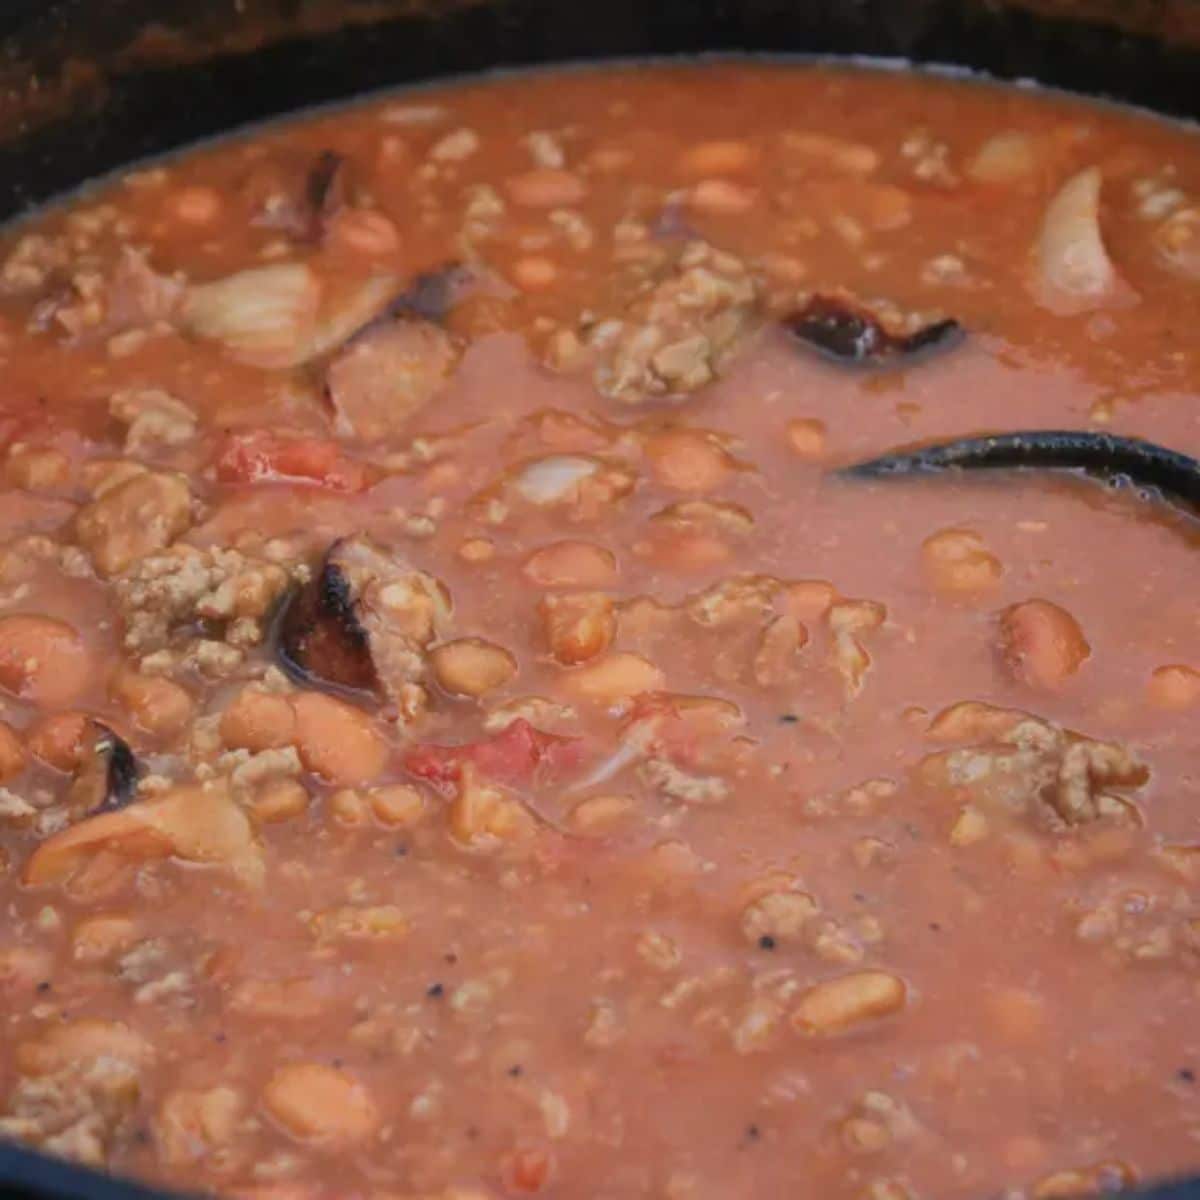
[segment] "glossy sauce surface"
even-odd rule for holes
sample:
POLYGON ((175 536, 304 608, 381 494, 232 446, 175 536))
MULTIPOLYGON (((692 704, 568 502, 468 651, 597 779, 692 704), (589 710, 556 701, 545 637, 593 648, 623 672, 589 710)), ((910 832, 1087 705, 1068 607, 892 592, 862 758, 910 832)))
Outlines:
POLYGON ((982 432, 1045 428, 1108 430, 1200 454, 1200 146, 1193 131, 1054 97, 895 73, 730 64, 531 76, 394 98, 283 124, 140 171, 9 233, 0 270, 0 716, 0 1135, 166 1185, 258 1200, 810 1197, 871 1200, 1084 1196, 1199 1167, 1200 537, 1189 516, 1078 480, 1032 475, 876 483, 838 478, 835 468, 900 446, 982 432), (883 361, 849 366, 810 344, 814 312, 836 331, 874 321, 883 361), (904 341, 949 318, 964 332, 910 357, 904 341))

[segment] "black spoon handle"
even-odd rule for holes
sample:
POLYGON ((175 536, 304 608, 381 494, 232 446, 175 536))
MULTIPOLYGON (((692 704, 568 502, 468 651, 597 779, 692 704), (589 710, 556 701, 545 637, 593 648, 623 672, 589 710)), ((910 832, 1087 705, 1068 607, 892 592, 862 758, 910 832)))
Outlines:
POLYGON ((883 478, 934 473, 950 470, 1048 469, 1081 472, 1113 484, 1127 484, 1155 491, 1200 512, 1200 460, 1143 440, 1085 431, 1050 430, 1017 432, 966 438, 892 453, 842 468, 838 474, 853 478, 883 478))

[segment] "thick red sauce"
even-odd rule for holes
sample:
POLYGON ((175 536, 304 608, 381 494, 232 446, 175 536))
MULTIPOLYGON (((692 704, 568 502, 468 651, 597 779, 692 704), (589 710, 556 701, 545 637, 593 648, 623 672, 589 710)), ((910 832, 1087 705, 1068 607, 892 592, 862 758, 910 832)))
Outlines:
POLYGON ((864 1200, 1087 1196, 1199 1166, 1200 542, 1190 517, 1126 493, 1039 473, 864 483, 835 468, 912 443, 1018 428, 1110 431, 1200 453, 1200 154, 1193 131, 1059 98, 898 73, 724 65, 540 75, 392 98, 283 124, 137 172, 11 231, 0 268, 0 905, 0 1135, 167 1186, 259 1200, 800 1197, 864 1200), (874 370, 827 361, 788 330, 815 300, 876 319, 895 353, 874 370), (903 339, 952 317, 966 334, 909 361, 903 339))

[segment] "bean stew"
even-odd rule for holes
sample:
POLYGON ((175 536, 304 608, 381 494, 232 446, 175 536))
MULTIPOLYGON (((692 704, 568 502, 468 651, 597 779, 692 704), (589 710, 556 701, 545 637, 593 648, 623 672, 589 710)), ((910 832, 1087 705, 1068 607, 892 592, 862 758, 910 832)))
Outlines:
POLYGON ((1193 460, 1200 451, 1200 149, 1193 129, 1049 94, 904 72, 735 62, 536 74, 381 97, 266 127, 127 172, 0 235, 0 1137, 168 1188, 253 1200, 735 1200, 1041 1200, 1108 1193, 1200 1167, 1200 526, 1166 497, 1052 471, 843 470, 899 452, 1020 431, 1019 449, 1068 430, 1093 471, 1099 434, 1193 460))

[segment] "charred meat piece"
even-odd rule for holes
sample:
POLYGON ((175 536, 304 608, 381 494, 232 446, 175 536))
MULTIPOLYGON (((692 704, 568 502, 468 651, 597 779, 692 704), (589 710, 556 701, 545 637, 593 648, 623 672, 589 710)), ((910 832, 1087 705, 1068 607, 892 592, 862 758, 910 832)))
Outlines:
POLYGON ((308 175, 305 188, 307 227, 307 235, 315 240, 321 236, 330 218, 347 202, 347 166, 345 157, 329 149, 320 153, 308 175))
POLYGON ((80 764, 76 770, 70 788, 68 803, 71 810, 84 816, 121 809, 134 798, 141 772, 135 756, 127 743, 108 726, 93 720, 90 724, 92 736, 90 744, 81 747, 80 764))
POLYGON ((389 308, 388 315, 396 317, 409 316, 440 324, 478 280, 477 273, 463 264, 451 263, 435 270, 419 274, 389 308))
POLYGON ((451 336, 434 323, 420 318, 387 317, 370 323, 341 348, 327 366, 325 380, 327 396, 334 411, 334 428, 339 436, 375 441, 403 433, 412 417, 422 410, 447 383, 457 362, 459 350, 451 336))
POLYGON ((278 632, 278 653, 281 666, 297 683, 358 697, 375 696, 380 688, 366 633, 356 616, 347 581, 337 564, 327 559, 315 579, 290 593, 280 614, 278 632))
POLYGON ((1043 430, 970 437, 889 454, 844 468, 840 473, 851 478, 884 478, 969 470, 1056 470, 1085 475, 1114 487, 1130 487, 1151 499, 1164 499, 1195 513, 1200 513, 1200 460, 1146 441, 1087 431, 1043 430))
POLYGON ((260 161, 245 180, 243 187, 251 206, 256 210, 254 224, 277 230, 298 241, 319 242, 330 220, 348 200, 348 165, 343 155, 326 148, 314 159, 292 154, 260 161))
POLYGON ((953 348, 963 340, 965 334, 959 323, 952 319, 941 320, 907 333, 896 333, 889 330, 879 318, 845 298, 818 294, 811 297, 801 309, 783 320, 784 327, 791 336, 825 359, 845 366, 871 368, 893 365, 907 365, 924 357, 953 348))
POLYGON ((442 583, 361 535, 334 542, 316 576, 288 597, 277 623, 277 654, 282 667, 296 682, 361 700, 374 699, 395 704, 406 721, 415 719, 425 707, 425 692, 421 684, 426 672, 428 647, 443 633, 449 613, 449 598, 442 583))

